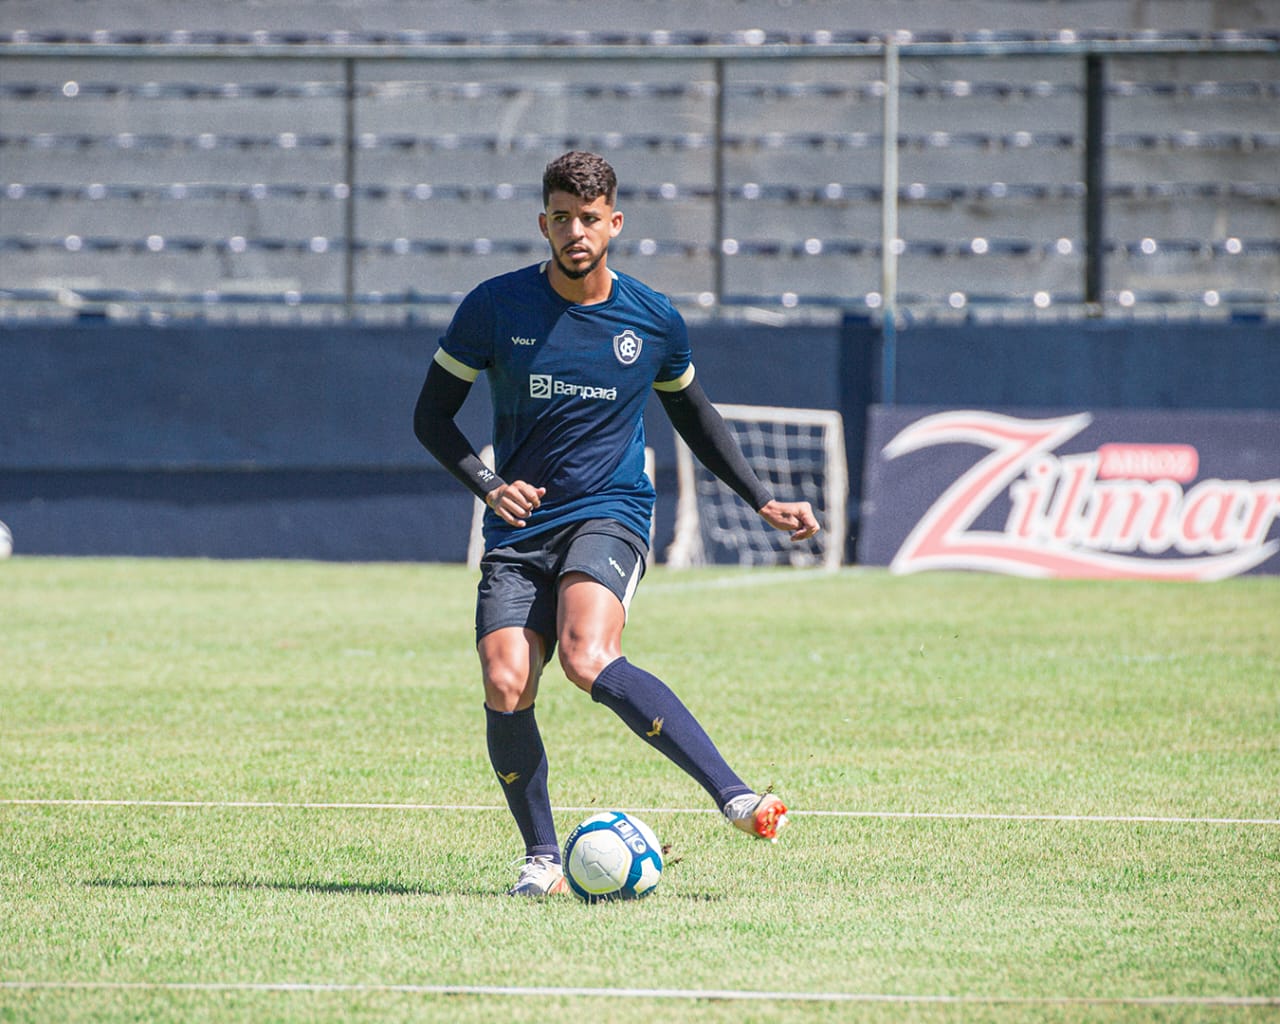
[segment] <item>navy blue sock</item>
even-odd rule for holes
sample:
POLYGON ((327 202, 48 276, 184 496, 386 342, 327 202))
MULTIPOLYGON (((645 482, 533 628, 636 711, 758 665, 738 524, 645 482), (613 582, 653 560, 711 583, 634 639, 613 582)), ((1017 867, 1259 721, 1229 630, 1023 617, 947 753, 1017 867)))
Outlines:
POLYGON ((485 705, 487 724, 487 745, 491 763, 502 785, 508 806, 525 843, 527 856, 551 855, 557 863, 561 860, 548 791, 548 763, 532 706, 525 710, 508 713, 497 712, 485 705))
POLYGON ((658 678, 631 664, 624 658, 619 658, 607 666, 597 677, 591 689, 592 698, 614 711, 634 732, 685 771, 711 795, 721 810, 731 798, 752 791, 730 768, 702 727, 673 691, 658 678))

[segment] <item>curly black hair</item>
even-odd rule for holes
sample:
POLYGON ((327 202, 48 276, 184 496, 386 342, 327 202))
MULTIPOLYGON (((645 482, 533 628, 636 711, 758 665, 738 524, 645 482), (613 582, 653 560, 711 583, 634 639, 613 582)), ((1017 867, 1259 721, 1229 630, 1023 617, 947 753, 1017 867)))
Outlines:
POLYGON ((576 151, 572 151, 562 155, 547 165, 544 172, 542 185, 543 207, 547 206, 551 193, 557 191, 565 192, 589 202, 604 195, 611 206, 616 201, 617 176, 610 164, 597 154, 576 151))

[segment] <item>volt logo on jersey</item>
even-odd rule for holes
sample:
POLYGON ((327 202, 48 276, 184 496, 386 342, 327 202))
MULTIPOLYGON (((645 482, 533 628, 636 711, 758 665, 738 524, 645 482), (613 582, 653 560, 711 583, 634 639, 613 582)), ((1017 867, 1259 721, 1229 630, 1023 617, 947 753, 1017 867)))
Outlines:
POLYGON ((622 333, 613 337, 613 347, 616 358, 623 366, 630 366, 639 358, 643 345, 643 340, 632 330, 628 328, 622 333))

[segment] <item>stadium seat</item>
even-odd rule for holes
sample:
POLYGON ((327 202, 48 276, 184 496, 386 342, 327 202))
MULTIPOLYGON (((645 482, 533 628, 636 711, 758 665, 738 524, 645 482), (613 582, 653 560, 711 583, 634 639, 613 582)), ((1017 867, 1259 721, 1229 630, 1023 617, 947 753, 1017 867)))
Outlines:
MULTIPOLYGON (((528 168, 568 147, 599 149, 626 166, 621 196, 630 220, 615 249, 639 274, 698 308, 754 303, 801 310, 861 305, 878 287, 882 83, 877 62, 823 63, 823 47, 879 45, 878 32, 821 30, 342 30, 228 27, 224 30, 15 30, 0 34, 0 44, 261 49, 264 56, 159 65, 106 57, 74 66, 28 60, 0 83, 3 228, 0 251, 15 253, 3 302, 57 302, 71 292, 96 302, 263 307, 446 305, 487 269, 537 257, 543 246, 529 228, 540 194, 528 168), (721 96, 708 64, 628 61, 616 80, 591 61, 534 64, 358 61, 350 85, 325 51, 353 47, 420 47, 466 55, 484 47, 630 47, 756 47, 809 46, 810 62, 727 62, 721 96), (317 59, 282 62, 270 53, 306 47, 317 59), (566 103, 584 113, 569 132, 557 123, 566 103), (722 193, 710 171, 718 146, 723 164, 722 193), (278 288, 275 300, 255 293, 247 281, 278 288), (717 102, 726 116, 719 132, 711 123, 717 102)), ((901 85, 900 277, 905 298, 942 313, 982 305, 1070 302, 1081 271, 1083 79, 1079 60, 1053 56, 994 60, 973 54, 914 66, 901 85)), ((1202 304, 1205 294, 1280 302, 1275 256, 1280 227, 1278 77, 1265 57, 1225 52, 1186 61, 1117 57, 1109 83, 1107 227, 1114 291, 1140 303, 1202 304)), ((896 35, 903 45, 1173 41, 1228 47, 1272 37, 1234 33, 940 31, 896 35)))

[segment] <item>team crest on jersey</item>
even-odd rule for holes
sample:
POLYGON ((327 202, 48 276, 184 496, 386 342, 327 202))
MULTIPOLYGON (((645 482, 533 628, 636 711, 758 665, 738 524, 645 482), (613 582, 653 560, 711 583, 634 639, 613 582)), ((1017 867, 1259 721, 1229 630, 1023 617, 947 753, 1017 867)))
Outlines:
POLYGON ((613 338, 613 348, 617 359, 623 366, 629 366, 635 363, 641 353, 643 341, 634 331, 628 328, 622 333, 613 338))

